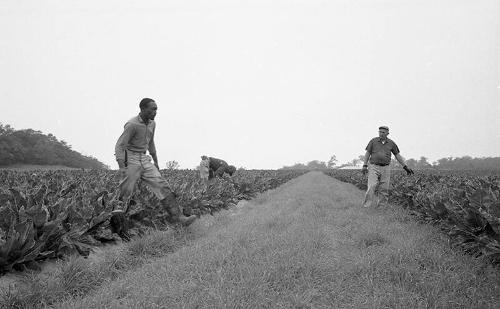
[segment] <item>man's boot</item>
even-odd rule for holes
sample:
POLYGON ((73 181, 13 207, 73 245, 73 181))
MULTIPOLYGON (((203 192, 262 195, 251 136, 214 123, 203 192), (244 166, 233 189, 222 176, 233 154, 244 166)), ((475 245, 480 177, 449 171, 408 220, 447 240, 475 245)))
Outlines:
POLYGON ((171 221, 173 223, 179 223, 183 225, 184 226, 188 226, 192 223, 193 223, 196 218, 195 214, 188 217, 187 217, 182 214, 179 206, 173 194, 170 195, 170 196, 160 201, 162 205, 170 215, 171 221))
POLYGON ((118 234, 121 238, 129 240, 130 238, 128 231, 130 227, 130 223, 126 215, 126 210, 128 210, 128 207, 124 207, 125 203, 120 200, 114 207, 115 209, 111 212, 110 225, 112 232, 118 234))

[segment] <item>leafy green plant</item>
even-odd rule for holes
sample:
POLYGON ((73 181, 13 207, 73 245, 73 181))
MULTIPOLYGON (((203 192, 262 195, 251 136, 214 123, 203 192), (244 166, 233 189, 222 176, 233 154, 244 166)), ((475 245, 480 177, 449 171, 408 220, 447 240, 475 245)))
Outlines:
MULTIPOLYGON (((17 265, 21 269, 25 266, 46 258, 68 256, 76 253, 85 256, 89 254, 94 247, 106 242, 112 242, 120 239, 110 224, 111 212, 122 203, 118 198, 119 173, 112 171, 100 170, 78 171, 54 171, 30 172, 0 171, 0 272, 8 271, 17 265)), ((231 178, 215 178, 207 183, 200 179, 197 171, 187 170, 163 170, 161 172, 186 214, 204 215, 236 204, 239 200, 252 198, 255 194, 274 188, 287 181, 304 173, 304 171, 250 171, 240 170, 231 178)), ((128 206, 127 216, 132 228, 128 230, 127 238, 142 234, 148 227, 161 228, 168 226, 168 215, 154 195, 142 183, 138 183, 134 194, 128 206)))
MULTIPOLYGON (((391 180, 390 201, 408 209, 419 218, 428 222, 440 224, 441 228, 449 235, 453 244, 476 256, 482 255, 488 257, 495 263, 500 263, 500 176, 496 175, 481 176, 473 174, 469 171, 460 173, 456 171, 450 173, 437 171, 433 172, 426 172, 418 171, 413 177, 408 177, 399 171, 394 171, 391 180)), ((366 178, 358 171, 330 170, 325 173, 342 181, 352 183, 361 189, 366 189, 366 178)))

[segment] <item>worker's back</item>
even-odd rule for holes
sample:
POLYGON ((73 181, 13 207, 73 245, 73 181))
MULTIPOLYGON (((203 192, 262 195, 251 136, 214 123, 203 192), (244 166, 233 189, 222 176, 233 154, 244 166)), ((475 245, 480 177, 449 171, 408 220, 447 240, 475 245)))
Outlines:
POLYGON ((214 171, 218 170, 221 167, 229 165, 227 163, 227 162, 221 159, 210 157, 209 158, 209 168, 213 170, 214 171))

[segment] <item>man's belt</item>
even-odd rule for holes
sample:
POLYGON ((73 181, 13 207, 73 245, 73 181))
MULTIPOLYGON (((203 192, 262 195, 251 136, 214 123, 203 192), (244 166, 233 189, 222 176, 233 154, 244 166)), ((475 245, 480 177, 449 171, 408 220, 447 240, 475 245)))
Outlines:
POLYGON ((126 150, 133 153, 143 154, 146 154, 146 151, 140 151, 126 150))
POLYGON ((390 164, 390 163, 385 164, 377 163, 371 163, 378 166, 386 166, 390 164))

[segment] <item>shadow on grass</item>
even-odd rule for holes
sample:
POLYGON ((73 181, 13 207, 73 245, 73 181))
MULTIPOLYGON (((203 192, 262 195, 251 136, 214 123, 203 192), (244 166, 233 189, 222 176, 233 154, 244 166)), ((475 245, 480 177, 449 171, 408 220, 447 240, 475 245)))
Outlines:
POLYGON ((367 233, 363 233, 357 237, 357 244, 359 248, 367 248, 373 246, 380 246, 390 242, 390 241, 380 234, 376 232, 365 232, 367 233))

